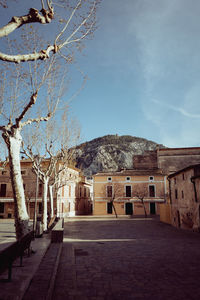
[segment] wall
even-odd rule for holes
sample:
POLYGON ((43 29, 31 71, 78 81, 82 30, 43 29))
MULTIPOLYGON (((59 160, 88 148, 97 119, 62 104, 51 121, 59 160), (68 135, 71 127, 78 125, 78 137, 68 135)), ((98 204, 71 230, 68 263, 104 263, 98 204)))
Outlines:
POLYGON ((118 214, 121 215, 130 214, 131 206, 132 204, 133 213, 135 215, 144 215, 144 209, 140 199, 133 193, 140 186, 142 190, 146 189, 147 192, 144 198, 144 201, 147 213, 149 215, 152 210, 152 205, 155 205, 155 213, 159 215, 159 203, 164 201, 165 197, 165 193, 166 179, 164 175, 158 174, 154 171, 150 172, 149 175, 143 175, 146 173, 144 171, 140 172, 131 170, 125 170, 120 172, 106 173, 101 173, 94 175, 94 215, 104 215, 109 214, 107 210, 107 204, 113 199, 108 197, 107 192, 107 186, 112 186, 113 194, 114 205, 118 214), (155 197, 149 197, 148 191, 149 185, 153 185, 155 188, 155 197), (131 186, 131 195, 127 197, 125 192, 126 190, 126 186, 131 186), (153 177, 153 180, 150 180, 150 173, 153 177), (112 180, 108 181, 110 177, 112 180), (125 204, 130 202, 131 204, 125 204))
POLYGON ((146 152, 142 155, 134 155, 133 160, 133 168, 136 169, 144 169, 148 170, 149 169, 153 169, 158 167, 157 158, 157 152, 156 150, 154 151, 148 151, 146 152))
POLYGON ((199 229, 200 225, 199 220, 200 209, 199 207, 200 203, 199 194, 197 199, 196 199, 194 190, 194 186, 190 178, 194 176, 194 167, 183 169, 183 170, 170 176, 171 201, 172 225, 178 227, 185 229, 192 229, 194 230, 199 229))
MULTIPOLYGON (((79 170, 70 168, 65 170, 64 174, 62 174, 63 186, 56 192, 54 188, 54 213, 57 212, 57 216, 65 216, 70 214, 75 215, 75 211, 76 193, 75 194, 76 183, 74 182, 78 181, 79 175, 79 170), (58 204, 56 203, 58 198, 58 204)), ((25 194, 28 212, 31 219, 32 219, 34 215, 36 184, 36 175, 32 171, 32 163, 27 160, 21 160, 21 167, 24 186, 25 190, 25 194)), ((2 214, 0 211, 0 218, 14 218, 14 204, 13 195, 10 177, 9 170, 9 166, 6 166, 5 170, 0 171, 0 188, 2 184, 6 184, 6 193, 3 197, 0 192, 0 197, 1 209, 4 202, 4 211, 2 214)), ((38 211, 41 210, 42 202, 42 198, 43 186, 41 182, 39 182, 39 186, 37 202, 37 214, 39 214, 43 211, 38 211)), ((50 202, 48 196, 48 211, 50 214, 50 202)), ((45 161, 45 164, 48 164, 48 161, 45 161)))
POLYGON ((175 172, 184 168, 188 166, 200 163, 200 147, 195 147, 193 148, 176 148, 162 149, 158 149, 157 155, 158 157, 158 168, 162 169, 165 173, 169 174, 175 172))
POLYGON ((160 214, 160 221, 166 223, 171 224, 171 205, 168 203, 162 203, 164 204, 159 204, 160 214))

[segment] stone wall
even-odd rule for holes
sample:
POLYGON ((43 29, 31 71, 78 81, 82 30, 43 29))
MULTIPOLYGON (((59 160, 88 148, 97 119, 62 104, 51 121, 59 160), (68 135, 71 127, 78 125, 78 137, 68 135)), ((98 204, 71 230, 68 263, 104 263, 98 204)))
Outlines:
POLYGON ((133 158, 133 168, 136 169, 156 169, 158 167, 157 160, 157 151, 147 151, 142 155, 135 155, 133 158))
POLYGON ((164 173, 170 174, 177 171, 182 169, 191 165, 194 165, 200 163, 200 147, 195 147, 197 148, 180 148, 158 149, 157 153, 158 161, 158 167, 163 170, 164 173))

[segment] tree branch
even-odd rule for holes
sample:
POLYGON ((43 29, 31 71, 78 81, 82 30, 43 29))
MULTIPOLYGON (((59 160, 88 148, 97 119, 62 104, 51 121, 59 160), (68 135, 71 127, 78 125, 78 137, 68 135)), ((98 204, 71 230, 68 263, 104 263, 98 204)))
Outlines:
MULTIPOLYGON (((66 31, 76 12, 82 4, 82 0, 79 0, 72 12, 64 27, 56 37, 53 45, 48 45, 47 49, 42 49, 41 51, 27 54, 22 54, 10 55, 0 52, 0 60, 10 62, 18 63, 23 62, 40 60, 44 60, 49 58, 51 52, 56 53, 60 50, 66 45, 79 42, 89 35, 94 27, 95 22, 91 22, 87 27, 87 22, 95 13, 96 7, 99 0, 95 0, 87 16, 83 18, 79 25, 77 25, 73 32, 67 37, 63 39, 64 41, 59 44, 59 40, 63 35, 66 31), (80 33, 80 37, 75 37, 78 32, 80 33)), ((44 1, 42 1, 41 15, 37 9, 31 8, 28 15, 23 16, 19 17, 13 17, 10 23, 0 29, 0 37, 5 36, 14 31, 14 30, 27 23, 31 23, 36 22, 44 24, 50 23, 54 16, 53 8, 51 5, 51 1, 47 0, 48 9, 44 9, 44 1)))
POLYGON ((23 127, 32 123, 38 123, 43 121, 47 121, 51 118, 52 114, 50 113, 48 113, 46 117, 43 117, 32 119, 27 120, 27 121, 20 124, 21 126, 22 127, 23 127))
POLYGON ((51 50, 54 54, 57 50, 55 52, 55 45, 49 45, 46 50, 41 50, 40 52, 36 52, 28 54, 10 55, 0 52, 0 60, 4 61, 17 63, 31 61, 41 60, 45 60, 50 57, 50 54, 51 50))
POLYGON ((29 13, 29 14, 22 16, 16 17, 18 16, 14 16, 9 23, 1 28, 0 29, 0 37, 4 37, 8 35, 14 31, 18 28, 28 23, 32 23, 37 22, 37 23, 46 24, 51 22, 54 16, 54 12, 53 7, 50 7, 49 5, 48 10, 47 10, 43 8, 41 10, 41 15, 38 10, 34 8, 30 8, 29 13))
MULTIPOLYGON (((70 43, 76 42, 79 41, 87 36, 91 30, 94 24, 92 23, 90 27, 86 32, 87 33, 82 34, 82 36, 78 38, 71 40, 76 33, 85 25, 88 19, 90 19, 90 18, 95 10, 96 5, 96 1, 95 1, 89 13, 77 27, 67 39, 61 44, 57 47, 60 49, 64 46, 70 43)), ((63 29, 61 33, 62 35, 67 28, 68 26, 68 22, 63 29)), ((81 5, 80 0, 75 10, 81 5)), ((57 40, 59 36, 58 36, 55 41, 57 40)))
POLYGON ((24 118, 24 117, 27 111, 35 104, 37 99, 38 92, 36 89, 36 92, 32 94, 31 98, 29 102, 25 108, 24 109, 20 116, 16 119, 16 124, 18 128, 19 126, 20 121, 24 118))

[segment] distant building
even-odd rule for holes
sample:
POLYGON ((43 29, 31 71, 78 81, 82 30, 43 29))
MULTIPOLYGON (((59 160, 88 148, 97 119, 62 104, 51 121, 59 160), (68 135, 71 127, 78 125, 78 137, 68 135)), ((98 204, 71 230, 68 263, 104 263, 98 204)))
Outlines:
POLYGON ((200 164, 196 164, 198 165, 189 166, 174 173, 168 176, 170 191, 171 215, 171 221, 172 225, 186 229, 188 228, 199 231, 200 227, 200 164))
MULTIPOLYGON (((90 194, 91 188, 91 183, 88 183, 80 173, 79 169, 71 167, 72 168, 66 168, 61 174, 60 182, 58 186, 53 188, 53 206, 54 214, 59 217, 73 216, 81 214, 87 214, 91 212, 92 202, 90 194)), ((14 218, 14 202, 9 169, 9 164, 4 169, 0 170, 0 218, 14 218)), ((21 160, 21 170, 25 194, 27 209, 30 218, 33 219, 35 209, 36 187, 36 174, 32 170, 32 162, 29 160, 21 160)), ((38 215, 42 214, 42 208, 43 184, 39 180, 38 185, 37 206, 36 213, 38 215)), ((47 202, 48 200, 48 211, 50 216, 50 196, 48 192, 47 202)), ((48 160, 42 163, 47 165, 48 160)))
POLYGON ((200 147, 190 147, 186 148, 167 148, 157 149, 157 154, 158 168, 162 169, 164 173, 170 174, 182 169, 188 166, 200 163, 200 147))
POLYGON ((133 169, 140 170, 146 170, 150 169, 151 170, 158 169, 157 151, 158 150, 154 150, 150 151, 146 151, 144 154, 140 155, 134 155, 133 160, 133 169))
POLYGON ((92 194, 92 185, 91 181, 88 181, 84 176, 80 176, 80 179, 77 186, 76 191, 76 197, 75 214, 78 215, 87 215, 92 213, 93 208, 93 204, 91 196, 92 194))
POLYGON ((166 185, 166 177, 157 169, 149 170, 124 170, 117 172, 106 172, 98 173, 93 176, 94 184, 93 183, 94 193, 94 215, 106 215, 115 214, 114 208, 116 209, 117 215, 144 215, 144 207, 148 215, 150 214, 154 215, 159 213, 159 203, 163 203, 165 201, 166 185), (112 201, 114 206, 113 208, 112 201))

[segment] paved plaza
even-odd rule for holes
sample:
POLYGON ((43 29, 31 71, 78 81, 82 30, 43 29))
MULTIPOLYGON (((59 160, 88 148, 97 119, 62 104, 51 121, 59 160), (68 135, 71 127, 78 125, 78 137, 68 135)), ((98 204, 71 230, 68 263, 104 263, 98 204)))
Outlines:
POLYGON ((65 223, 65 236, 54 288, 53 299, 78 299, 82 300, 87 299, 134 299, 187 300, 191 299, 195 300, 200 299, 200 234, 176 229, 166 224, 161 223, 156 219, 137 219, 117 220, 104 220, 84 219, 80 220, 76 219, 65 223))
MULTIPOLYGON (((0 280, 0 300, 30 300, 34 299, 41 300, 85 300, 117 299, 124 300, 128 299, 173 300, 200 300, 200 234, 189 231, 179 230, 169 225, 161 223, 158 219, 128 218, 113 219, 115 218, 76 217, 65 220, 64 244, 50 244, 49 236, 44 234, 43 238, 33 240, 33 249, 38 251, 30 257, 24 258, 24 266, 20 269, 16 261, 13 270, 13 280, 9 283, 0 280)), ((14 235, 11 224, 6 221, 5 225, 1 223, 1 245, 5 246, 3 239, 8 243, 12 242, 14 235)), ((5 274, 1 274, 0 279, 5 278, 5 274)))

